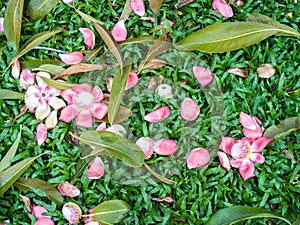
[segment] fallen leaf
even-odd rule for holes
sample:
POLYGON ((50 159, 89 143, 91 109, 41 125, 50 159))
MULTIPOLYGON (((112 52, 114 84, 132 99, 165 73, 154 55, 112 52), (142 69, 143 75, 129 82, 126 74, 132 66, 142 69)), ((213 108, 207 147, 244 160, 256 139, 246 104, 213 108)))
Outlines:
POLYGON ((105 67, 101 65, 96 64, 78 63, 73 65, 72 65, 59 74, 53 78, 54 80, 57 79, 74 74, 86 72, 91 71, 99 70, 103 70, 105 67))
POLYGON ((257 70, 258 76, 262 78, 268 78, 272 77, 275 73, 276 71, 272 65, 273 64, 263 64, 261 65, 257 68, 257 70))
POLYGON ((248 71, 242 69, 236 68, 231 68, 233 69, 228 69, 227 72, 234 74, 241 77, 246 78, 248 75, 248 71))

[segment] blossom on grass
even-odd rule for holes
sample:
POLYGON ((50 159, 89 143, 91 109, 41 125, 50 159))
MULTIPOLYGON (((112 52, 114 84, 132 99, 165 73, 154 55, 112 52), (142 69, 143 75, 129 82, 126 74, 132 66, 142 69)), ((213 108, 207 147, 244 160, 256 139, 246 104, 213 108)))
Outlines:
POLYGON ((116 42, 120 42, 126 40, 127 35, 127 31, 125 25, 125 21, 123 20, 121 20, 117 22, 114 26, 111 31, 111 33, 114 38, 116 42))
POLYGON ((100 88, 96 86, 92 89, 88 84, 78 84, 80 85, 75 85, 70 89, 65 90, 60 94, 66 101, 70 103, 70 104, 63 108, 61 112, 59 120, 66 122, 70 122, 74 118, 76 117, 76 125, 86 128, 91 128, 93 125, 93 118, 102 119, 107 114, 108 110, 108 104, 100 102, 103 98, 103 94, 100 88))
POLYGON ((144 117, 145 120, 152 123, 159 122, 160 122, 166 119, 170 114, 170 110, 168 106, 163 106, 151 112, 145 116, 144 117))
POLYGON ((84 58, 82 53, 77 51, 78 52, 67 53, 63 54, 59 54, 59 56, 64 63, 69 64, 75 64, 81 62, 83 59, 84 58))
POLYGON ((71 184, 67 181, 63 182, 65 183, 59 183, 57 187, 57 188, 62 195, 65 196, 75 197, 79 195, 80 195, 80 190, 75 186, 71 184))
POLYGON ((145 9, 144 0, 130 0, 130 6, 134 13, 142 17, 145 13, 146 12, 145 9))
POLYGON ((231 7, 226 1, 222 0, 213 0, 212 6, 215 11, 219 14, 226 18, 232 17, 233 15, 233 11, 231 7))
POLYGON ((202 166, 204 166, 208 164, 210 160, 210 155, 208 151, 204 148, 197 148, 195 149, 194 149, 188 154, 187 159, 187 165, 189 169, 198 168, 202 166))
POLYGON ((84 42, 88 49, 93 49, 95 42, 95 36, 93 32, 88 28, 79 28, 79 30, 82 34, 84 38, 84 42))

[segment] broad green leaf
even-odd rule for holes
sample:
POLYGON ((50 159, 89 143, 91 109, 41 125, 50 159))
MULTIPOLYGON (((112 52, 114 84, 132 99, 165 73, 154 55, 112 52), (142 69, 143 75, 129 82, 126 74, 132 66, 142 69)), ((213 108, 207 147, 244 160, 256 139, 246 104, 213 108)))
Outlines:
POLYGON ((63 66, 65 65, 62 61, 49 59, 44 59, 42 60, 31 60, 23 61, 21 62, 21 66, 22 68, 26 68, 30 69, 37 68, 41 66, 46 64, 50 64, 59 66, 63 66))
POLYGON ((123 9, 122 13, 119 19, 120 20, 125 20, 123 21, 127 20, 129 16, 132 11, 131 7, 130 6, 130 0, 126 0, 125 5, 123 9))
POLYGON ((54 8, 59 2, 59 0, 30 0, 30 1, 28 4, 28 12, 30 17, 35 20, 42 18, 54 8))
POLYGON ((111 34, 105 27, 95 22, 92 22, 93 25, 103 40, 106 45, 107 45, 109 49, 115 57, 117 61, 121 68, 123 68, 123 60, 122 55, 118 46, 111 34))
POLYGON ((266 129, 263 136, 267 138, 271 138, 275 140, 290 133, 291 132, 300 129, 300 117, 292 117, 282 121, 279 125, 274 125, 266 129))
POLYGON ((7 153, 3 158, 0 163, 0 172, 1 172, 7 168, 11 163, 11 162, 14 157, 18 147, 21 136, 22 126, 20 126, 20 131, 17 138, 14 143, 11 147, 10 149, 7 153))
POLYGON ((40 190, 45 193, 45 195, 55 202, 56 204, 61 205, 63 204, 63 198, 61 194, 58 190, 48 183, 42 180, 35 178, 30 178, 20 177, 14 184, 19 190, 24 191, 28 191, 35 192, 36 190, 40 190))
POLYGON ((148 35, 144 35, 134 38, 129 38, 124 41, 118 45, 120 45, 120 46, 124 45, 133 44, 145 44, 152 43, 156 38, 156 37, 148 35))
POLYGON ((276 27, 266 24, 254 22, 230 22, 226 23, 215 24, 195 32, 188 36, 178 43, 177 43, 175 47, 180 49, 187 50, 198 50, 203 52, 212 53, 219 53, 231 51, 243 48, 251 45, 261 41, 273 35, 283 32, 289 34, 284 29, 276 27))
POLYGON ((94 218, 93 219, 101 223, 102 224, 112 224, 119 223, 124 218, 126 213, 128 212, 130 208, 128 204, 124 201, 120 200, 111 200, 102 203, 95 207, 90 215, 94 218))
POLYGON ((15 51, 18 51, 19 47, 20 36, 21 30, 22 18, 23 12, 24 0, 9 0, 7 6, 4 21, 4 26, 5 34, 7 39, 7 43, 11 46, 12 46, 15 51))
POLYGON ((262 218, 263 218, 267 217, 280 219, 285 221, 286 223, 291 224, 290 222, 281 216, 273 212, 269 211, 265 209, 249 207, 245 206, 233 206, 233 207, 222 209, 215 213, 205 225, 228 225, 232 224, 249 219, 262 218))
POLYGON ((172 185, 175 183, 175 182, 164 177, 157 173, 153 170, 151 168, 148 164, 144 163, 145 168, 156 178, 161 181, 167 184, 172 185))
POLYGON ((74 84, 66 83, 68 82, 59 81, 58 79, 58 81, 48 78, 42 76, 38 76, 50 86, 60 90, 70 89, 74 84))
POLYGON ((90 156, 94 156, 98 155, 104 151, 110 156, 114 157, 120 160, 125 164, 132 167, 139 167, 143 165, 144 159, 144 155, 142 150, 135 144, 131 142, 127 139, 111 132, 105 131, 85 131, 78 137, 72 134, 72 136, 76 138, 83 143, 95 148, 90 155, 86 155, 85 158, 90 156))
POLYGON ((160 10, 162 3, 163 0, 147 0, 149 1, 150 9, 157 15, 159 15, 160 11, 160 10))
POLYGON ((119 69, 114 75, 112 87, 110 94, 110 96, 108 108, 108 119, 110 124, 112 125, 115 123, 115 119, 117 115, 121 101, 123 97, 125 89, 127 83, 128 75, 129 74, 131 69, 131 65, 129 66, 122 68, 124 69, 119 69))
POLYGON ((4 89, 0 89, 0 99, 24 99, 24 94, 22 93, 17 92, 9 90, 4 89))
POLYGON ((93 23, 104 24, 103 22, 89 15, 84 13, 79 10, 78 10, 69 4, 69 6, 73 8, 86 22, 90 23, 95 22, 93 23))
POLYGON ((26 171, 38 156, 36 157, 31 157, 17 163, 5 170, 0 173, 0 197, 6 192, 21 175, 26 171))
POLYGON ((52 31, 48 31, 42 32, 38 34, 37 34, 32 37, 27 41, 26 42, 21 48, 18 52, 12 59, 10 63, 10 65, 15 62, 18 60, 16 59, 18 59, 29 51, 36 46, 40 44, 44 41, 58 33, 63 31, 63 29, 57 29, 59 30, 52 31))
POLYGON ((65 70, 64 67, 57 65, 49 64, 46 64, 42 65, 37 68, 32 69, 32 71, 40 71, 47 72, 53 75, 57 75, 61 73, 65 70))

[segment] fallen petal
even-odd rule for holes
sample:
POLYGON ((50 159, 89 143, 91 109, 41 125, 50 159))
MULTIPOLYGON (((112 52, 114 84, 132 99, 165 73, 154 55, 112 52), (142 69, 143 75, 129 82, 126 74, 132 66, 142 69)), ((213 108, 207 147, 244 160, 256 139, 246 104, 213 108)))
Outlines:
POLYGON ((12 70, 11 72, 14 79, 18 79, 20 74, 20 63, 18 59, 16 62, 12 64, 12 70))
POLYGON ((246 181, 246 180, 255 176, 254 173, 255 167, 253 163, 254 162, 252 162, 248 159, 249 160, 244 160, 240 166, 239 169, 239 171, 244 181, 246 181))
POLYGON ((41 217, 43 218, 39 218, 34 224, 35 225, 55 225, 54 221, 50 218, 46 217, 41 217))
POLYGON ((0 33, 4 32, 4 18, 0 18, 0 33))
POLYGON ((233 69, 228 69, 227 72, 234 74, 241 77, 246 78, 248 76, 248 72, 245 70, 237 68, 231 68, 233 69))
POLYGON ((58 121, 57 118, 57 111, 55 110, 54 109, 46 119, 45 122, 45 127, 46 125, 47 129, 51 129, 55 127, 56 126, 58 121))
POLYGON ((156 89, 155 91, 157 92, 159 96, 161 96, 163 98, 167 99, 172 98, 174 97, 172 91, 172 87, 170 85, 166 84, 160 84, 156 89))
POLYGON ((37 141, 39 146, 43 144, 45 141, 47 137, 47 127, 42 123, 40 123, 37 127, 36 141, 37 141))
POLYGON ((158 109, 151 112, 145 116, 144 117, 144 118, 146 121, 154 123, 155 122, 160 122, 166 119, 170 114, 170 110, 168 106, 163 106, 159 108, 158 109))
POLYGON ((197 148, 193 150, 192 150, 187 157, 187 165, 189 169, 196 168, 203 166, 204 166, 209 163, 210 159, 210 155, 208 151, 204 148, 197 148))
POLYGON ((258 67, 260 68, 257 68, 257 72, 259 77, 264 78, 268 78, 272 77, 275 73, 276 71, 272 65, 273 64, 263 64, 258 67))
POLYGON ((193 73, 198 82, 203 86, 207 86, 212 83, 214 79, 213 75, 209 69, 199 66, 193 66, 193 73))
POLYGON ((75 64, 81 62, 83 59, 84 58, 82 53, 80 52, 71 52, 73 53, 59 54, 59 56, 64 63, 69 64, 75 64))
POLYGON ((103 122, 101 124, 100 123, 96 129, 97 130, 103 130, 101 131, 106 130, 106 124, 107 123, 103 122))
POLYGON ((230 164, 227 154, 224 152, 218 151, 218 157, 221 164, 223 168, 227 170, 228 171, 229 171, 231 167, 230 164))
POLYGON ((95 157, 95 158, 90 165, 88 169, 88 178, 91 179, 97 179, 101 178, 104 174, 104 168, 105 170, 104 164, 101 158, 99 157, 95 157))
POLYGON ((232 17, 233 15, 233 11, 230 5, 223 0, 214 0, 212 4, 213 9, 219 14, 226 18, 232 17))
POLYGON ((33 85, 35 81, 35 77, 33 73, 28 69, 23 69, 21 73, 20 80, 20 84, 21 88, 26 89, 31 85, 33 85))
POLYGON ((125 90, 127 90, 133 87, 138 83, 138 79, 139 79, 136 73, 134 72, 130 72, 128 76, 128 78, 125 90))
POLYGON ((121 20, 117 22, 114 26, 111 32, 111 33, 114 38, 116 42, 120 42, 126 40, 127 32, 125 25, 125 21, 123 20, 121 20))
POLYGON ((91 221, 85 224, 86 225, 101 225, 99 222, 95 221, 91 221))
POLYGON ((66 219, 67 219, 70 224, 74 224, 78 222, 79 222, 80 219, 82 215, 82 212, 80 208, 77 204, 70 202, 69 202, 65 204, 62 209, 62 213, 65 218, 66 219))
POLYGON ((167 156, 175 154, 177 150, 177 145, 175 141, 168 139, 160 139, 155 142, 155 146, 154 150, 157 154, 167 156))
POLYGON ((84 42, 88 49, 93 49, 95 42, 95 36, 93 32, 88 28, 79 28, 79 30, 82 34, 84 38, 84 42))
POLYGON ((180 114, 183 119, 190 121, 196 120, 199 114, 200 110, 196 103, 193 99, 189 98, 185 98, 183 102, 181 103, 180 114))
POLYGON ((245 137, 253 139, 256 139, 262 136, 263 132, 263 129, 261 127, 257 127, 255 130, 251 130, 246 128, 243 128, 243 132, 245 136, 245 137))
POLYGON ((147 21, 151 21, 153 24, 155 22, 155 18, 153 17, 141 17, 141 19, 147 21))
POLYGON ((145 9, 144 0, 130 0, 130 6, 134 13, 142 17, 145 13, 145 9))
POLYGON ((65 196, 75 197, 79 195, 80 195, 80 190, 75 186, 71 184, 67 181, 66 180, 63 184, 61 183, 60 182, 58 186, 57 187, 57 188, 62 195, 65 196))
POLYGON ((234 139, 230 137, 226 137, 222 136, 221 142, 219 146, 219 150, 220 149, 224 152, 229 155, 231 155, 231 151, 232 147, 236 142, 235 139, 234 139))
POLYGON ((30 199, 28 197, 21 195, 20 196, 22 199, 27 209, 31 214, 32 211, 32 207, 30 199))
POLYGON ((144 153, 144 157, 145 159, 149 159, 152 155, 154 151, 155 143, 150 137, 143 137, 139 138, 136 142, 136 146, 137 145, 141 148, 144 153))
POLYGON ((74 4, 75 0, 62 0, 64 3, 69 4, 74 4))
POLYGON ((48 216, 44 216, 43 213, 47 213, 48 212, 44 207, 35 205, 33 203, 32 209, 32 213, 34 214, 37 219, 45 217, 49 218, 48 216))
POLYGON ((163 198, 153 198, 151 199, 157 202, 163 202, 172 203, 173 201, 174 200, 170 197, 167 197, 163 198))
POLYGON ((257 125, 257 124, 250 115, 247 114, 243 112, 241 112, 239 118, 240 123, 244 126, 243 127, 254 131, 255 129, 256 131, 257 125))

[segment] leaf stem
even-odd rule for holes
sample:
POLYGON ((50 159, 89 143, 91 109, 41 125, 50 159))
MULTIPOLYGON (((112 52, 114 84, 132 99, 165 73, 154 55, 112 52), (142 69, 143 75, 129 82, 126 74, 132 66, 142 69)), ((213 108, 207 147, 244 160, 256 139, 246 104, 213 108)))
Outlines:
POLYGON ((68 52, 61 50, 48 47, 41 46, 37 46, 32 49, 46 50, 52 51, 65 54, 68 53, 68 52))

